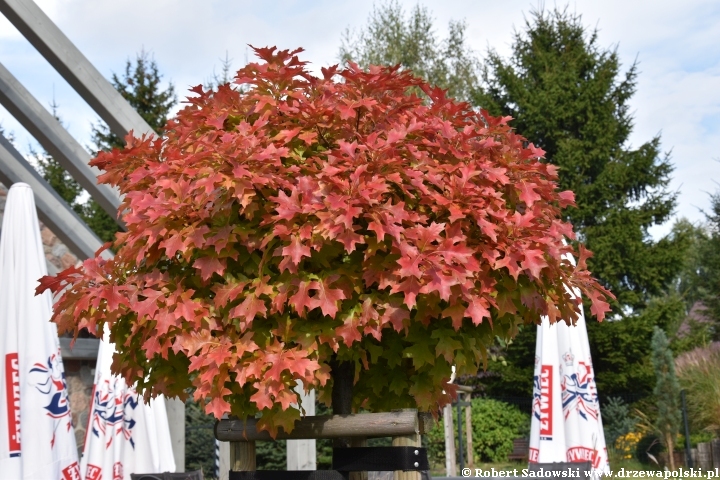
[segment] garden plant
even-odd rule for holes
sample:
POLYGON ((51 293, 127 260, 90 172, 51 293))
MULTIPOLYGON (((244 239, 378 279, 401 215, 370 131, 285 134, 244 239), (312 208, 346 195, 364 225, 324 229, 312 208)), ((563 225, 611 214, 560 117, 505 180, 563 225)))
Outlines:
POLYGON ((161 137, 128 137, 126 148, 100 153, 91 164, 105 171, 99 181, 117 187, 124 197, 120 211, 127 230, 106 246, 116 253, 111 260, 99 255, 42 281, 39 289, 61 295, 52 315, 61 332, 108 328, 117 351, 112 368, 146 395, 186 396, 190 392, 213 415, 260 416, 258 426, 275 435, 279 426, 289 432, 300 415, 295 385, 317 389, 320 399, 343 413, 360 409, 379 411, 408 407, 436 413, 455 393, 447 383, 454 364, 459 375, 472 374, 482 367, 495 338, 512 339, 520 324, 538 323, 542 314, 554 321, 574 321, 582 306, 571 290, 580 291, 591 304, 591 311, 601 321, 612 296, 594 280, 585 265, 590 252, 574 249, 572 226, 561 219, 561 209, 574 204, 573 193, 557 189, 557 168, 542 161, 543 152, 512 131, 509 117, 499 118, 447 97, 445 93, 398 67, 329 67, 315 77, 295 51, 257 48, 258 61, 238 71, 234 86, 222 85, 216 91, 195 87, 184 108, 167 124, 161 137), (576 268, 566 256, 578 257, 576 268))

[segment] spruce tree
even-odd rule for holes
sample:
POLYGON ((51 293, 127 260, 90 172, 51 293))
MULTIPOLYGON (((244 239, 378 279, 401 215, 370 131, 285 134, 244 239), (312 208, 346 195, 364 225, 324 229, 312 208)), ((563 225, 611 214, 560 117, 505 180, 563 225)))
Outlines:
MULTIPOLYGON (((161 85, 162 76, 154 59, 143 50, 137 55, 134 63, 127 59, 123 76, 112 74, 111 83, 141 116, 156 132, 161 133, 171 110, 176 103, 176 98, 172 83, 164 90, 161 85)), ((104 241, 111 241, 119 228, 116 223, 94 200, 90 199, 82 208, 81 215, 90 228, 104 241)), ((93 127, 92 140, 96 151, 108 151, 114 148, 122 148, 125 143, 123 139, 112 133, 105 124, 100 124, 93 127)))
POLYGON ((635 92, 638 70, 635 63, 623 73, 616 50, 606 49, 599 45, 597 31, 587 31, 580 16, 556 9, 550 12, 532 11, 524 30, 515 34, 511 58, 504 59, 494 52, 489 53, 483 76, 483 88, 475 93, 474 103, 497 115, 508 115, 514 118, 511 123, 519 133, 544 150, 548 161, 558 166, 561 188, 575 192, 577 207, 564 212, 584 243, 596 255, 589 261, 590 269, 617 297, 616 312, 625 313, 643 308, 650 297, 662 294, 682 264, 686 237, 676 236, 653 240, 647 229, 668 221, 676 204, 676 193, 667 189, 673 168, 668 156, 661 153, 659 135, 634 148, 628 144, 633 125, 629 102, 635 92))
POLYGON ((656 378, 656 383, 654 391, 658 408, 656 426, 667 451, 670 470, 675 470, 674 457, 673 453, 681 419, 680 412, 680 388, 675 373, 675 365, 673 355, 667 337, 662 329, 655 327, 652 339, 652 363, 656 378))

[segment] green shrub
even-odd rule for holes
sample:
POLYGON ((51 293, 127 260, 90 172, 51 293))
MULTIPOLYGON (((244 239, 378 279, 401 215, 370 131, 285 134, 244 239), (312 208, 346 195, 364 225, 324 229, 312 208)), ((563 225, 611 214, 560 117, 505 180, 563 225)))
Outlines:
POLYGON ((506 461, 508 456, 512 451, 514 438, 528 436, 530 428, 530 416, 523 413, 515 406, 496 400, 479 398, 472 401, 473 448, 476 460, 483 461, 497 462, 506 461))
MULTIPOLYGON (((498 400, 483 398, 476 398, 472 402, 473 453, 475 461, 488 462, 503 462, 507 460, 507 455, 512 452, 514 438, 529 436, 530 420, 529 415, 522 413, 517 407, 498 400)), ((443 422, 441 421, 424 438, 431 464, 443 464, 445 460, 443 422)), ((464 411, 460 419, 463 423, 463 430, 466 435, 464 411)), ((454 415, 454 427, 457 428, 457 415, 454 415)))

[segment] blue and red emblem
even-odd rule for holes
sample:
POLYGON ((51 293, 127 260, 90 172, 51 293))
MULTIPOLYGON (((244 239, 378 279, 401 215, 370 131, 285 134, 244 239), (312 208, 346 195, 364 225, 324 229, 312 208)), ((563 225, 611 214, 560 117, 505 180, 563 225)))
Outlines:
MULTIPOLYGON (((578 413, 585 421, 591 419, 597 420, 599 413, 599 409, 596 386, 595 385, 592 365, 584 362, 580 361, 575 369, 569 368, 571 374, 561 372, 562 377, 561 386, 562 406, 565 419, 574 411, 578 413)), ((575 358, 571 352, 566 352, 562 357, 566 367, 573 367, 575 358)))
POLYGON ((119 435, 129 442, 133 449, 135 445, 132 436, 132 432, 136 423, 133 417, 138 403, 137 394, 133 388, 129 388, 123 392, 116 392, 110 381, 106 380, 102 386, 94 392, 94 403, 92 413, 92 433, 99 438, 107 438, 106 449, 111 447, 114 438, 119 435), (107 429, 114 433, 109 438, 105 436, 107 429))
POLYGON ((32 383, 39 392, 45 396, 47 404, 44 407, 47 416, 51 417, 54 421, 54 430, 51 445, 55 444, 55 433, 58 427, 62 425, 69 431, 72 427, 70 413, 70 407, 67 392, 67 386, 65 378, 60 355, 57 353, 51 355, 45 363, 35 363, 31 368, 29 372, 32 383))

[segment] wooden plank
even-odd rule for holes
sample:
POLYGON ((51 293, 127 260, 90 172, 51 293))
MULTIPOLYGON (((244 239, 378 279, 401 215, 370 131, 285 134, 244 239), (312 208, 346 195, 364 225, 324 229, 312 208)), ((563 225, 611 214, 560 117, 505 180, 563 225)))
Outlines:
POLYGON ((425 435, 429 433, 436 424, 437 422, 433 414, 426 412, 419 412, 418 414, 420 434, 425 435))
MULTIPOLYGON (((393 437, 392 442, 392 446, 414 446, 421 447, 420 433, 408 435, 398 436, 393 437)), ((394 480, 420 480, 420 472, 416 471, 395 471, 393 476, 394 480)))
POLYGON ((113 219, 124 229, 124 225, 118 218, 118 208, 121 202, 118 190, 106 184, 99 184, 97 178, 102 172, 96 167, 88 166, 92 157, 75 138, 71 136, 58 120, 0 63, 0 102, 42 146, 78 182, 103 209, 113 219))
MULTIPOLYGON (((103 244, 82 220, 37 172, 12 145, 4 136, 0 134, 0 181, 8 188, 15 183, 22 182, 27 184, 33 189, 38 216, 41 221, 81 260, 92 257, 103 244)), ((111 258, 112 254, 108 249, 103 252, 103 258, 111 258)))
POLYGON ((32 0, 0 0, 0 11, 75 90, 98 114, 108 125, 111 131, 120 138, 124 138, 131 129, 136 137, 144 133, 154 133, 147 123, 139 114, 40 8, 32 0))
POLYGON ((455 432, 453 426, 453 416, 452 405, 448 404, 443 408, 444 435, 445 449, 445 457, 446 477, 455 477, 457 473, 456 461, 455 438, 455 432))
POLYGON ((239 441, 230 443, 230 457, 231 471, 256 471, 256 456, 255 441, 239 441))
MULTIPOLYGON (((416 434, 420 433, 417 410, 405 411, 343 415, 307 416, 297 421, 294 429, 291 433, 287 433, 280 429, 276 439, 308 439, 354 437, 361 437, 372 438, 416 434)), ((215 435, 218 440, 225 441, 267 441, 272 440, 267 431, 256 431, 257 419, 250 418, 245 420, 234 419, 222 420, 217 423, 215 429, 215 435)))

